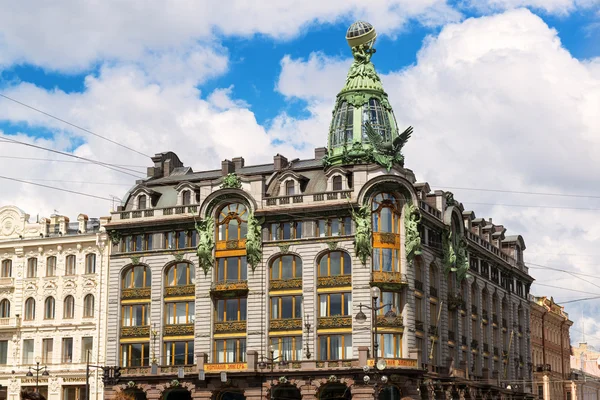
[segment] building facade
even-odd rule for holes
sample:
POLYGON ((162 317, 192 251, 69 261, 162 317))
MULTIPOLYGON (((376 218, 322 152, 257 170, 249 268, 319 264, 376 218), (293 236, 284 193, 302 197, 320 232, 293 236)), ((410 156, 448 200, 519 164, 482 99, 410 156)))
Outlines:
MULTIPOLYGON (((56 215, 32 223, 28 214, 13 206, 0 207, 0 385, 0 399, 19 400, 20 390, 39 390, 49 400, 84 400, 86 375, 86 355, 90 353, 90 360, 95 364, 104 361, 104 337, 106 310, 106 290, 108 255, 107 235, 99 232, 101 222, 80 213, 76 222, 71 223, 68 217, 56 215)), ((103 399, 102 385, 98 383, 98 374, 94 371, 90 380, 92 399, 103 399)))
POLYGON ((571 351, 569 330, 573 323, 562 306, 556 304, 552 298, 544 297, 536 297, 532 295, 530 298, 531 302, 531 334, 534 387, 534 391, 540 399, 546 400, 559 399, 571 399, 573 394, 571 384, 571 351))
POLYGON ((576 347, 572 345, 571 350, 570 364, 572 376, 571 389, 572 395, 571 399, 576 400, 600 400, 600 352, 593 347, 584 342, 576 347))
POLYGON ((413 172, 405 167, 401 150, 413 128, 400 132, 380 80, 370 60, 376 35, 371 25, 359 21, 351 26, 347 35, 355 60, 335 104, 327 148, 317 148, 313 159, 291 160, 278 153, 270 164, 247 166, 241 157, 223 161, 219 170, 195 172, 171 152, 156 154, 146 179, 134 185, 106 227, 112 241, 108 301, 107 364, 123 366, 121 382, 106 388, 107 399, 125 393, 140 399, 226 398, 240 400, 250 398, 324 399, 329 398, 442 398, 526 398, 531 389, 528 292, 532 280, 523 262, 524 240, 519 236, 505 236, 506 228, 465 209, 449 192, 431 191, 427 183, 417 183, 413 172))

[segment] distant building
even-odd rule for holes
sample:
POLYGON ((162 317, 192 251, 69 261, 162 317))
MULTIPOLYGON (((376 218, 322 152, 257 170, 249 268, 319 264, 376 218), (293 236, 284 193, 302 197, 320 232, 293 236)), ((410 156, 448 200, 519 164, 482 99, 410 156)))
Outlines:
POLYGON ((556 304, 552 298, 531 296, 531 330, 532 356, 534 372, 534 391, 540 399, 547 400, 564 399, 571 399, 574 394, 571 384, 571 351, 569 330, 573 323, 562 306, 556 304))
POLYGON ((170 151, 155 155, 147 177, 132 187, 106 227, 112 241, 109 284, 107 364, 123 366, 121 382, 106 387, 107 399, 124 390, 140 400, 208 398, 216 400, 271 399, 371 399, 392 400, 400 397, 480 399, 485 397, 524 398, 531 388, 528 293, 533 280, 523 262, 524 242, 520 235, 507 236, 505 227, 466 210, 449 192, 432 191, 427 183, 417 183, 412 171, 405 168, 401 150, 411 131, 400 132, 380 80, 371 62, 375 32, 371 25, 357 21, 346 34, 355 59, 336 102, 326 148, 316 148, 314 158, 300 161, 277 154, 269 164, 247 166, 241 157, 223 161, 220 169, 195 172, 170 151), (377 304, 374 315, 368 307, 377 304))
POLYGON ((573 400, 600 400, 600 352, 593 347, 586 344, 588 343, 580 343, 577 347, 571 347, 571 352, 570 363, 573 381, 572 384, 573 400))
MULTIPOLYGON (((105 346, 106 289, 108 258, 107 235, 99 232, 101 222, 80 214, 74 223, 64 216, 56 215, 30 223, 30 216, 15 206, 0 207, 0 385, 0 400, 18 400, 21 389, 38 390, 49 400, 83 400, 86 374, 86 356, 89 352, 91 362, 104 362, 105 346)), ((90 400, 103 399, 102 385, 98 383, 100 374, 93 369, 90 400)))

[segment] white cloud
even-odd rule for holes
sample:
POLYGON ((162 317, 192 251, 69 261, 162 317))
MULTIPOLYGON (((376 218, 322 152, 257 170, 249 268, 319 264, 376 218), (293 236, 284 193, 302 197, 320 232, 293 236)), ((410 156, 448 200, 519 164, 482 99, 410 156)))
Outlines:
POLYGON ((262 34, 282 39, 289 38, 310 29, 316 23, 322 24, 364 18, 376 24, 381 33, 399 32, 410 19, 415 19, 427 25, 438 25, 460 18, 460 14, 446 4, 446 0, 374 0, 366 3, 360 0, 338 0, 322 1, 290 0, 250 2, 244 0, 206 1, 190 1, 159 0, 151 2, 94 1, 66 0, 48 3, 40 0, 36 2, 11 2, 2 6, 3 11, 0 15, 0 67, 22 62, 62 71, 77 71, 86 69, 98 60, 129 61, 133 62, 146 61, 149 68, 156 57, 162 64, 165 57, 172 58, 173 53, 185 60, 182 68, 186 74, 199 63, 203 66, 203 55, 189 54, 189 49, 194 48, 196 41, 209 42, 221 34, 244 36, 262 34))
POLYGON ((485 12, 513 9, 523 7, 527 7, 553 14, 565 15, 577 9, 591 8, 600 5, 600 0, 468 0, 464 3, 469 7, 485 12))
MULTIPOLYGON (((581 62, 574 58, 562 47, 556 31, 548 27, 539 17, 524 8, 493 16, 474 18, 445 26, 437 37, 428 37, 418 55, 416 65, 381 77, 401 128, 412 124, 416 130, 404 151, 407 167, 414 170, 419 179, 430 181, 436 189, 448 186, 546 192, 596 194, 600 165, 597 160, 600 149, 600 122, 597 111, 600 107, 600 88, 599 59, 581 62)), ((528 247, 526 261, 594 275, 597 262, 579 255, 598 254, 597 244, 600 239, 600 227, 595 223, 597 212, 553 209, 492 206, 474 203, 529 205, 552 205, 600 209, 600 203, 595 199, 562 198, 475 191, 455 190, 456 198, 481 217, 493 217, 495 223, 505 224, 509 234, 522 233, 528 247)), ((312 136, 313 131, 323 133, 315 144, 324 144, 335 95, 342 86, 349 61, 314 54, 304 60, 287 57, 282 60, 283 69, 277 87, 286 96, 306 100, 313 117, 296 121, 285 117, 286 130, 312 136)), ((563 273, 532 268, 531 273, 551 285, 598 293, 598 287, 563 273)), ((552 295, 560 301, 588 295, 540 286, 534 286, 534 293, 552 295)), ((585 306, 585 314, 600 317, 600 305, 593 302, 568 304, 568 308, 577 318, 585 306)), ((378 53, 373 58, 374 62, 387 55, 378 53)))

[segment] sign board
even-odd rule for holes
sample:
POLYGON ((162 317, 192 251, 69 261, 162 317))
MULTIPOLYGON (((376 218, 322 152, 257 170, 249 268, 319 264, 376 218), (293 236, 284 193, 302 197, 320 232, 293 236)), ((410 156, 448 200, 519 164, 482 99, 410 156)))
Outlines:
MULTIPOLYGON (((402 358, 400 359, 385 359, 387 368, 417 368, 417 359, 406 359, 402 358)), ((375 365, 374 359, 367 359, 367 365, 371 367, 375 365)))
POLYGON ((209 372, 233 371, 245 371, 247 368, 247 363, 224 363, 220 364, 204 364, 204 371, 209 372))

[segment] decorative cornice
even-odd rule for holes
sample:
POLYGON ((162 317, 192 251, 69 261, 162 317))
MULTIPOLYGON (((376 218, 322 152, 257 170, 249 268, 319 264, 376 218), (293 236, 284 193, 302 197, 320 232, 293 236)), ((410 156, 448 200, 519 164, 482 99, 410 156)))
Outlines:
POLYGON ((334 316, 332 317, 318 317, 318 329, 338 328, 351 327, 352 325, 352 316, 334 316))
POLYGON ((302 329, 302 320, 300 317, 295 319, 276 319, 270 320, 270 330, 274 331, 279 330, 295 330, 302 329))
POLYGON ((182 286, 174 286, 165 288, 165 295, 168 296, 178 296, 195 295, 195 285, 186 285, 182 286))
POLYGON ((174 325, 164 325, 164 336, 185 336, 194 334, 194 324, 178 324, 174 325))
POLYGON ((121 327, 120 333, 122 338, 133 337, 149 337, 150 335, 150 327, 151 326, 148 325, 144 326, 137 326, 125 327, 121 327))
POLYGON ((121 299, 125 300, 126 299, 146 298, 150 298, 151 294, 151 288, 149 287, 147 288, 138 288, 122 289, 121 292, 121 299))
POLYGON ((351 286, 352 282, 352 275, 339 275, 337 276, 330 276, 318 277, 318 287, 323 288, 328 287, 351 286))
POLYGON ((215 322, 214 327, 214 333, 237 333, 246 331, 247 323, 246 321, 228 321, 224 322, 215 322))
POLYGON ((302 278, 291 279, 271 280, 269 285, 269 289, 272 290, 298 289, 302 289, 302 278))

